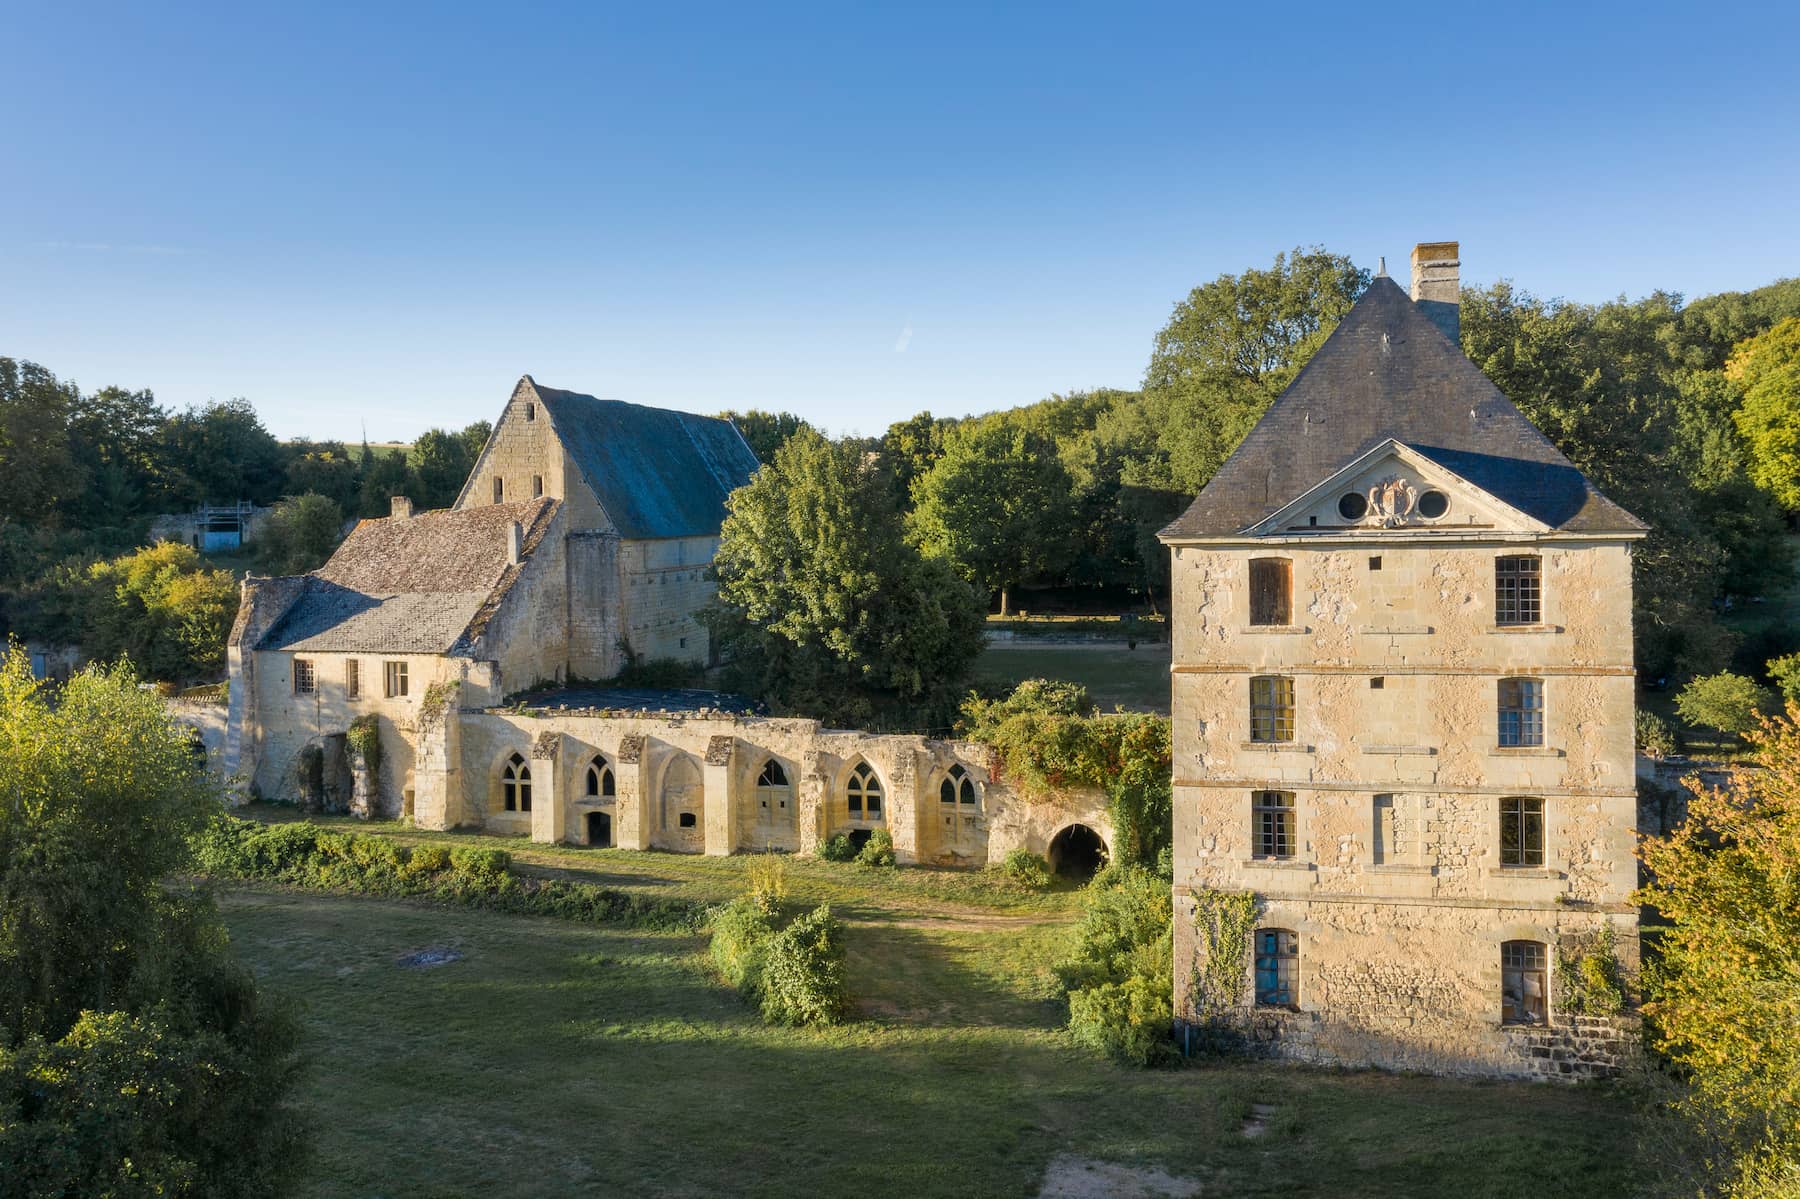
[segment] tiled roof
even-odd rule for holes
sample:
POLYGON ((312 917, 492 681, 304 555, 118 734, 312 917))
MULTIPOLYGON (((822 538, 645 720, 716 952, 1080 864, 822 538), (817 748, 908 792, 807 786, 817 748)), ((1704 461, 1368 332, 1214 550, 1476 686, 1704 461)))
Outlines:
POLYGON ((303 593, 258 643, 260 650, 413 653, 444 653, 478 634, 483 615, 499 603, 518 576, 519 568, 508 563, 508 531, 514 521, 522 526, 521 563, 535 550, 557 509, 557 500, 543 498, 521 503, 425 513, 412 517, 361 521, 325 565, 305 578, 303 593))
POLYGON ((726 495, 749 480, 759 463, 734 426, 726 420, 643 406, 540 386, 527 375, 519 385, 534 390, 566 449, 621 536, 633 540, 715 535, 724 520, 726 495))
POLYGON ((1648 527, 1601 494, 1390 279, 1379 277, 1181 517, 1161 531, 1165 538, 1230 536, 1252 526, 1390 438, 1406 444, 1507 503, 1560 531, 1637 533, 1648 527))

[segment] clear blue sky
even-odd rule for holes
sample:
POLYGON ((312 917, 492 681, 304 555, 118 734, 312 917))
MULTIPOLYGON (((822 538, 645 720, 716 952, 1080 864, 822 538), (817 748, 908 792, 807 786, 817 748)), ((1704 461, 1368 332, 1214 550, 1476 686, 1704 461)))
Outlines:
POLYGON ((149 387, 170 407, 244 395, 280 436, 400 438, 495 415, 519 374, 556 386, 683 409, 786 408, 838 432, 871 432, 923 408, 948 416, 1029 402, 1057 390, 1138 385, 1156 329, 1192 285, 1314 242, 1400 274, 1415 240, 1461 239, 1465 281, 1509 277, 1539 294, 1591 301, 1663 287, 1696 296, 1800 273, 1800 19, 1791 5, 1392 5, 1072 6, 646 5, 14 4, 0 21, 0 354, 33 359, 83 385, 149 387))

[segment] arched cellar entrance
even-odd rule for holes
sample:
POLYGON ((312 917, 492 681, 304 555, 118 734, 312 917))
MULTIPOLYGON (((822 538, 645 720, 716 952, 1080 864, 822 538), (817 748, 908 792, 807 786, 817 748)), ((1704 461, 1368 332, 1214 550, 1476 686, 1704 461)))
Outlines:
POLYGON ((1052 871, 1057 875, 1083 882, 1089 881, 1108 860, 1108 850, 1105 842, 1093 829, 1081 824, 1072 824, 1057 832, 1051 840, 1048 849, 1048 861, 1052 871))
POLYGON ((870 840, 873 830, 868 828, 853 828, 845 831, 852 849, 860 853, 870 840))

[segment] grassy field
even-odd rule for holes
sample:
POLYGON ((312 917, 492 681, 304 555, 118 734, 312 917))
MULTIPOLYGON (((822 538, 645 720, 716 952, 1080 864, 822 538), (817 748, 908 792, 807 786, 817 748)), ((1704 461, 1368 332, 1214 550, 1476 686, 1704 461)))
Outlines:
POLYGON ((977 685, 1008 690, 1023 679, 1039 677, 1075 682, 1087 688, 1095 702, 1104 710, 1119 708, 1168 714, 1170 707, 1170 650, 1168 644, 1140 643, 1134 651, 1121 644, 1035 644, 1028 642, 990 644, 976 661, 973 678, 977 685))
POLYGON ((303 1098, 319 1130, 307 1196, 746 1195, 1036 1195, 1054 1157, 1158 1167, 1200 1183, 1206 1196, 1613 1196, 1637 1192, 1628 1149, 1636 1127, 1622 1099, 1607 1090, 1476 1083, 1247 1064, 1141 1072, 1100 1063, 1067 1042, 1048 969, 1068 935, 1067 921, 996 912, 952 917, 907 916, 878 891, 851 907, 849 971, 861 1018, 838 1030, 769 1029, 709 975, 703 938, 354 898, 246 889, 220 897, 236 948, 267 986, 303 1004, 312 1068, 303 1098), (424 970, 400 964, 409 953, 445 946, 462 959, 424 970), (1254 1105, 1266 1105, 1261 1136, 1244 1135, 1254 1105))

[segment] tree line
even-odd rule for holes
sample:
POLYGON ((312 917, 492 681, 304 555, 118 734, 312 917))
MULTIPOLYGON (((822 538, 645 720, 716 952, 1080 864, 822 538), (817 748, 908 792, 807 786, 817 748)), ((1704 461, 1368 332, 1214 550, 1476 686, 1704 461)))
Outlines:
MULTIPOLYGON (((831 629, 833 607, 808 601, 769 611, 790 566, 842 558, 850 520, 792 528, 792 541, 757 542, 828 492, 882 516, 871 525, 925 559, 943 561, 974 593, 977 610, 1008 611, 1021 588, 1054 589, 1089 609, 1160 604, 1168 586, 1168 557, 1155 536, 1200 490, 1367 288, 1371 276, 1340 254, 1304 248, 1278 255, 1270 267, 1223 275, 1190 291, 1155 337, 1141 388, 1057 394, 1035 404, 959 420, 921 413, 871 438, 842 437, 828 454, 821 435, 792 413, 729 413, 771 473, 735 498, 720 564, 722 595, 737 642, 756 641, 762 663, 790 658, 801 643, 866 679, 880 676, 890 660, 863 657, 831 629)), ((1672 291, 1598 304, 1545 300, 1507 281, 1461 293, 1461 345, 1470 358, 1604 493, 1652 525, 1634 560, 1636 662, 1650 676, 1703 675, 1731 665, 1762 675, 1769 660, 1800 649, 1800 630, 1778 629, 1747 645, 1720 619, 1728 604, 1789 583, 1794 565, 1789 533, 1800 504, 1800 279, 1688 302, 1672 291)), ((956 691, 969 661, 951 652, 913 693, 956 691)), ((814 685, 829 672, 815 662, 804 667, 814 685)), ((884 607, 902 606, 895 591, 882 591, 884 607)), ((951 593, 934 581, 936 603, 951 593)), ((779 674, 769 693, 785 693, 779 674)))

